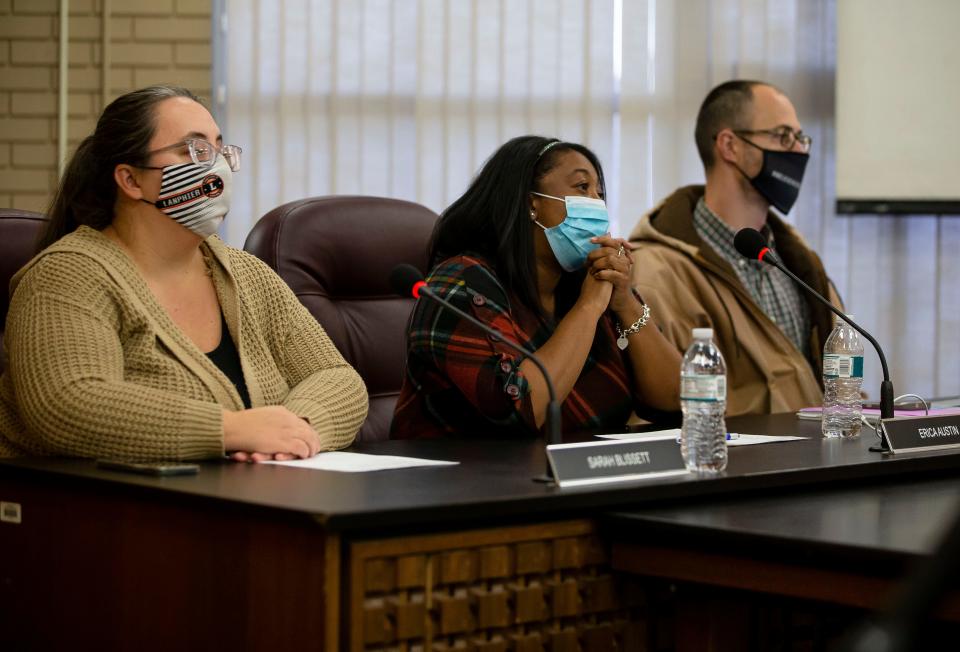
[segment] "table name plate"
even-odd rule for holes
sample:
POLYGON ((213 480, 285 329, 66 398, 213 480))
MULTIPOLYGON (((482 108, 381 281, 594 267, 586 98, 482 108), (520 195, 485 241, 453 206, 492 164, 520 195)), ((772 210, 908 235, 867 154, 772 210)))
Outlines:
POLYGON ((671 476, 686 473, 679 445, 673 436, 646 439, 605 441, 550 445, 546 447, 549 463, 554 479, 560 487, 568 487, 671 476))
POLYGON ((891 452, 909 452, 960 448, 960 415, 944 415, 942 416, 902 417, 882 420, 882 426, 886 440, 891 452))

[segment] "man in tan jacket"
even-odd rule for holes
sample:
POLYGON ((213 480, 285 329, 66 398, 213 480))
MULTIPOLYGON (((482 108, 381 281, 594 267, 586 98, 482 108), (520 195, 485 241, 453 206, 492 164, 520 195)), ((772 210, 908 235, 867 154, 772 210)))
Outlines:
POLYGON ((693 327, 710 327, 727 363, 727 412, 729 416, 790 411, 822 403, 821 362, 823 343, 832 329, 832 314, 777 269, 739 256, 732 243, 737 230, 748 227, 760 230, 787 267, 837 306, 841 305, 818 256, 806 245, 799 233, 770 210, 771 205, 786 214, 798 195, 811 141, 802 131, 794 108, 788 98, 773 86, 757 81, 731 81, 712 89, 700 107, 695 132, 697 147, 706 171, 706 185, 682 187, 643 217, 629 238, 638 248, 634 270, 637 291, 658 311, 656 318, 668 337, 682 352, 691 344, 693 327))

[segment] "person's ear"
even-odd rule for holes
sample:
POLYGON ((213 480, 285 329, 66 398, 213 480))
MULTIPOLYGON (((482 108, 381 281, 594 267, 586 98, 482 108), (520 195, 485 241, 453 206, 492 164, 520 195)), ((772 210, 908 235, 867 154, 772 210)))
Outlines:
POLYGON ((528 195, 528 201, 529 203, 528 208, 529 216, 532 222, 539 219, 540 198, 530 192, 528 195))
POLYGON ((731 163, 738 164, 740 156, 740 144, 737 138, 731 129, 725 128, 719 132, 715 140, 716 158, 731 163))
POLYGON ((144 198, 140 182, 142 171, 135 167, 127 164, 118 164, 114 170, 114 178, 120 193, 128 198, 136 201, 144 198))

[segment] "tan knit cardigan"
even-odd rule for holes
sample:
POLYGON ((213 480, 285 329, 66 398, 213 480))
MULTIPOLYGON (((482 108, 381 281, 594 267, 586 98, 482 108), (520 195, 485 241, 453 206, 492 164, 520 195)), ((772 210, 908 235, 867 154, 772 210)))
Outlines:
MULTIPOLYGON (((117 245, 96 230, 82 227, 41 252, 13 278, 5 341, 10 362, 0 381, 0 456, 49 454, 139 460, 173 460, 210 458, 224 455, 222 408, 241 411, 243 404, 232 382, 183 334, 156 300, 131 260, 117 245)), ((309 421, 321 438, 325 450, 349 446, 368 412, 366 388, 357 373, 347 364, 317 322, 273 271, 253 256, 230 247, 214 236, 202 244, 230 334, 236 342, 252 406, 282 405, 309 421)))

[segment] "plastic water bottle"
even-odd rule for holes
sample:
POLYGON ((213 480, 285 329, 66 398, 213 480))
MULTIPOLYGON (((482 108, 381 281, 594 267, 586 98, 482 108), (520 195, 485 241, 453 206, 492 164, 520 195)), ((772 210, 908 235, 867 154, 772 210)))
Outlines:
MULTIPOLYGON (((859 436, 861 428, 862 408, 861 388, 863 375, 863 358, 864 348, 857 331, 841 319, 824 344, 823 365, 824 396, 822 410, 822 432, 824 436, 850 438, 859 436)), ((850 319, 854 319, 853 315, 849 315, 850 319)))
POLYGON ((681 435, 681 451, 687 470, 702 473, 717 473, 723 471, 727 464, 726 428, 724 418, 726 402, 726 369, 723 356, 712 340, 713 330, 709 328, 694 328, 693 333, 694 340, 684 356, 681 371, 681 387, 680 394, 683 417, 681 435))

